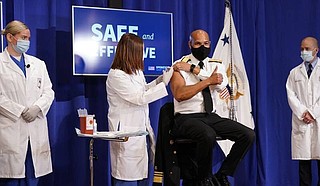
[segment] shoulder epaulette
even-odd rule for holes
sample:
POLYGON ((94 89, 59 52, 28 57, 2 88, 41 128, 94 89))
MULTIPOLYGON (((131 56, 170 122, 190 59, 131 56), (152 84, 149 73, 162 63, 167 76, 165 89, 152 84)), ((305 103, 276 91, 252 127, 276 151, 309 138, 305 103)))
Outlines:
POLYGON ((218 59, 209 59, 209 62, 222 63, 222 60, 218 59))
POLYGON ((187 56, 184 56, 181 61, 183 62, 187 62, 186 63, 192 60, 187 56))

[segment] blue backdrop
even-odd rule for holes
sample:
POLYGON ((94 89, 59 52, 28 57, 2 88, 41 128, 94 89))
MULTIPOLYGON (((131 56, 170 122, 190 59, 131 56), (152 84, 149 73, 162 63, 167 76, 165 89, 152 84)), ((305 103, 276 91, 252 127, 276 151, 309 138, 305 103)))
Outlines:
MULTIPOLYGON (((306 36, 317 36, 320 30, 319 13, 320 1, 313 0, 307 1, 293 0, 289 1, 277 0, 244 0, 240 1, 232 0, 232 9, 245 64, 250 84, 252 104, 257 134, 256 142, 236 171, 233 185, 249 186, 298 186, 298 163, 291 160, 291 112, 287 103, 285 88, 285 82, 290 70, 301 62, 300 55, 300 40, 306 36)), ((77 137, 73 129, 79 125, 76 110, 80 107, 85 107, 97 116, 98 130, 107 130, 107 106, 105 87, 106 77, 90 77, 72 76, 72 46, 71 23, 71 5, 84 5, 100 7, 107 7, 107 0, 3 0, 4 14, 4 25, 14 19, 21 20, 29 26, 32 33, 30 53, 46 61, 56 94, 55 100, 49 113, 49 126, 53 160, 54 173, 42 178, 41 185, 52 186, 66 185, 71 186, 89 186, 89 140, 77 137)), ((174 38, 174 59, 189 53, 187 43, 190 31, 201 28, 208 31, 211 37, 212 47, 215 46, 223 26, 224 16, 224 0, 171 0, 124 0, 123 6, 128 9, 173 12, 174 38)), ((110 185, 110 174, 108 158, 108 142, 96 140, 95 145, 95 153, 98 157, 94 164, 95 178, 95 185, 101 186, 110 185)), ((153 127, 157 132, 157 124, 160 107, 166 102, 173 100, 171 95, 150 105, 150 116, 153 127)), ((312 170, 316 171, 314 163, 312 170)))

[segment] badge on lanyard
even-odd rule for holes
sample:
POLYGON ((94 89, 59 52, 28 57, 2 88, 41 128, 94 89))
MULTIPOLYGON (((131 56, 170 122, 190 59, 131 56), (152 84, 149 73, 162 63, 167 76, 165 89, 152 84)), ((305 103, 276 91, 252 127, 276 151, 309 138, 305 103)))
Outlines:
POLYGON ((43 79, 39 78, 37 80, 37 86, 40 90, 42 80, 43 79))

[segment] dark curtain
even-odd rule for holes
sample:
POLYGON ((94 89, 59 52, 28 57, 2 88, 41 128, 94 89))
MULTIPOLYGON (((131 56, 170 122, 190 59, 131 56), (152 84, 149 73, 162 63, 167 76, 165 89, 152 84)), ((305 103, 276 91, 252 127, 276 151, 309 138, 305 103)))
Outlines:
MULTIPOLYGON (((289 1, 279 0, 231 0, 232 11, 250 84, 251 98, 254 118, 256 126, 256 142, 240 164, 232 180, 233 185, 244 186, 250 185, 269 186, 293 186, 298 185, 298 162, 291 160, 291 112, 287 103, 285 83, 290 70, 301 62, 300 55, 300 40, 307 35, 316 37, 320 30, 319 14, 320 1, 313 0, 307 1, 293 0, 289 1)), ((98 124, 98 130, 107 130, 107 115, 108 107, 106 99, 105 84, 106 77, 85 77, 72 75, 72 45, 71 22, 71 5, 79 5, 101 7, 108 7, 108 0, 3 0, 4 18, 4 25, 14 19, 21 20, 29 26, 32 34, 31 47, 28 53, 37 56, 46 62, 56 95, 55 100, 48 115, 49 123, 49 129, 54 172, 47 176, 41 178, 41 185, 50 186, 66 185, 71 186, 86 186, 90 184, 89 160, 89 139, 77 137, 73 128, 80 126, 76 110, 80 108, 87 108, 90 113, 95 114, 98 124)), ((210 34, 212 43, 212 51, 215 46, 223 26, 224 16, 224 0, 127 0, 123 0, 123 8, 137 10, 173 12, 174 38, 174 59, 178 59, 189 52, 187 44, 190 32, 196 29, 204 29, 210 34)), ((94 183, 99 186, 110 185, 110 165, 108 155, 108 141, 95 140, 94 151, 98 158, 94 163, 94 183)), ((172 100, 172 94, 150 105, 150 116, 152 125, 157 133, 158 118, 160 108, 164 103, 172 100)), ((315 164, 313 164, 314 178, 317 174, 315 164)), ((216 160, 222 154, 215 153, 216 160)), ((153 79, 147 78, 148 82, 153 79)))

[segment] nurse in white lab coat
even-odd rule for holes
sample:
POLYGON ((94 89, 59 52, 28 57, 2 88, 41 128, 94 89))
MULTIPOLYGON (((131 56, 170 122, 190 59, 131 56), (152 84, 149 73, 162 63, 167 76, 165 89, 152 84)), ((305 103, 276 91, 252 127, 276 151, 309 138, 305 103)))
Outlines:
POLYGON ((320 118, 320 62, 317 56, 318 50, 318 43, 316 39, 312 37, 307 37, 301 41, 301 57, 304 61, 299 65, 293 69, 292 69, 287 80, 286 86, 289 105, 292 111, 292 159, 299 160, 299 165, 300 185, 311 185, 312 180, 311 175, 311 160, 318 160, 318 170, 320 167, 320 128, 319 124, 320 118), (311 77, 307 77, 309 73, 311 77))
MULTIPOLYGON (((166 87, 172 75, 172 68, 154 81, 149 84, 146 83, 143 71, 143 41, 139 36, 129 33, 122 36, 117 46, 115 57, 107 78, 106 84, 107 98, 109 106, 108 117, 109 131, 138 131, 136 130, 148 131, 152 149, 154 154, 154 134, 150 124, 148 104, 167 95, 166 87)), ((137 137, 130 137, 127 142, 110 142, 111 172, 113 179, 113 185, 128 185, 133 186, 142 185, 145 180, 148 176, 148 153, 146 136, 141 136, 137 137)))
POLYGON ((45 175, 52 172, 51 154, 49 143, 47 121, 46 115, 54 98, 54 93, 51 82, 49 78, 45 63, 37 58, 26 54, 29 46, 30 31, 26 25, 19 21, 11 21, 2 32, 7 41, 8 45, 0 55, 0 185, 18 185, 26 183, 29 185, 37 185, 38 177, 45 175))

